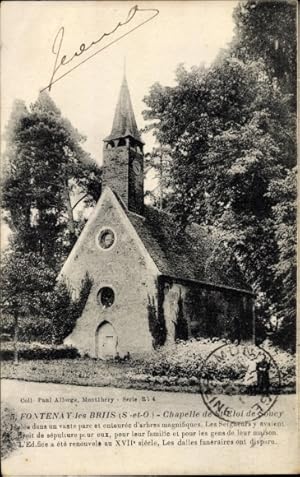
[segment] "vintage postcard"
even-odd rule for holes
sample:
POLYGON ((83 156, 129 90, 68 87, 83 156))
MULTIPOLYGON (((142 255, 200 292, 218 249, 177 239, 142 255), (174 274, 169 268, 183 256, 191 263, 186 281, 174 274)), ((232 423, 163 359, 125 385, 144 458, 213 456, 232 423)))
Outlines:
POLYGON ((297 393, 296 272, 297 60, 297 2, 292 0, 237 0, 159 1, 3 1, 1 7, 1 113, 2 135, 1 189, 2 207, 1 246, 1 452, 3 476, 128 475, 298 474, 299 468, 298 399, 297 393))

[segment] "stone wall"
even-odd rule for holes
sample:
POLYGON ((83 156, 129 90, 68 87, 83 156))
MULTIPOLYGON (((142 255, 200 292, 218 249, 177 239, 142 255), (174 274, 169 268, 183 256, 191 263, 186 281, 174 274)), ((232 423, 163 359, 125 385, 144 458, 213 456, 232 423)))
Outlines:
POLYGON ((182 339, 213 336, 242 340, 251 340, 253 336, 252 295, 232 290, 206 285, 200 285, 190 281, 168 278, 160 275, 157 268, 117 199, 110 189, 106 188, 83 231, 76 243, 62 270, 61 275, 76 296, 87 271, 93 283, 85 308, 72 333, 66 338, 65 343, 73 345, 84 355, 97 356, 96 343, 96 334, 100 325, 106 322, 111 324, 118 340, 117 350, 121 355, 127 353, 137 353, 151 351, 153 347, 173 341, 177 338, 182 339), (112 306, 105 307, 99 302, 98 293, 104 286, 113 289, 115 298, 112 306), (111 248, 103 249, 99 246, 98 238, 101 231, 111 229, 116 238, 111 248))
POLYGON ((167 342, 173 342, 177 333, 177 338, 185 339, 185 336, 190 337, 218 337, 227 338, 233 340, 237 339, 243 341, 253 340, 254 336, 253 297, 249 294, 243 293, 228 289, 221 289, 216 287, 180 282, 164 279, 161 283, 160 287, 164 296, 163 307, 167 330, 167 342))
POLYGON ((85 308, 73 331, 65 341, 66 344, 73 344, 83 355, 96 356, 96 330, 103 321, 107 321, 113 325, 118 337, 118 351, 121 355, 127 352, 134 353, 152 350, 152 336, 149 329, 149 320, 148 313, 150 296, 155 308, 157 301, 157 271, 148 254, 144 249, 132 226, 114 195, 108 188, 100 200, 102 204, 96 206, 93 218, 87 224, 65 265, 61 274, 73 290, 79 290, 81 281, 87 270, 94 282, 85 308), (97 235, 103 227, 110 227, 115 234, 116 240, 111 249, 103 250, 97 245, 97 235), (100 289, 105 286, 112 288, 115 294, 115 301, 111 307, 104 309, 98 301, 97 296, 100 289))
POLYGON ((106 142, 103 151, 103 157, 102 180, 103 187, 108 186, 118 194, 125 204, 128 204, 128 187, 129 157, 128 146, 123 146, 115 147, 110 149, 106 148, 106 142))
POLYGON ((130 156, 129 171, 129 181, 128 192, 129 195, 128 200, 128 208, 133 211, 141 215, 143 214, 144 198, 144 174, 143 159, 143 155, 136 151, 131 147, 129 152, 130 156), (140 170, 139 174, 136 173, 133 166, 133 160, 140 165, 140 170))
POLYGON ((132 147, 126 146, 121 146, 109 148, 110 146, 105 144, 103 151, 103 159, 102 180, 103 186, 108 186, 116 192, 130 210, 139 214, 143 214, 144 188, 143 163, 143 155, 132 147), (134 160, 140 164, 140 173, 136 174, 131 164, 134 160))

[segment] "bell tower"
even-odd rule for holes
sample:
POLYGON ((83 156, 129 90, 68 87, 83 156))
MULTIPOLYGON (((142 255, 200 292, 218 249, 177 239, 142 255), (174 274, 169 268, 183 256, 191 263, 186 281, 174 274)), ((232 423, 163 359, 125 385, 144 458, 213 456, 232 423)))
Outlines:
POLYGON ((141 139, 137 126, 134 114, 127 82, 125 74, 124 75, 114 116, 111 134, 104 139, 102 181, 104 186, 109 186, 123 201, 129 210, 139 214, 143 214, 144 198, 144 173, 143 148, 144 144, 141 139))

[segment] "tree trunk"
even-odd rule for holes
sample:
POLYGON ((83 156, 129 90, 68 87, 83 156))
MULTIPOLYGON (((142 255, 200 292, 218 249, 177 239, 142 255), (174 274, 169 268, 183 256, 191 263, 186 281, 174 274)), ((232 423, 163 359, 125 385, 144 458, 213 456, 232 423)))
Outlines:
POLYGON ((73 214, 70 197, 68 185, 68 181, 66 181, 65 186, 65 197, 67 209, 68 221, 68 226, 69 230, 73 237, 74 235, 75 237, 75 226, 73 214))
POLYGON ((51 331, 51 344, 54 345, 55 343, 55 327, 54 320, 52 320, 51 327, 52 328, 51 331))
POLYGON ((18 343, 19 327, 19 323, 18 316, 15 316, 14 336, 14 341, 13 339, 14 347, 14 363, 17 364, 19 363, 19 356, 18 343))
POLYGON ((160 176, 159 181, 160 185, 159 190, 160 197, 159 198, 159 207, 162 211, 163 207, 163 187, 162 183, 163 177, 163 155, 161 151, 160 156, 160 176))

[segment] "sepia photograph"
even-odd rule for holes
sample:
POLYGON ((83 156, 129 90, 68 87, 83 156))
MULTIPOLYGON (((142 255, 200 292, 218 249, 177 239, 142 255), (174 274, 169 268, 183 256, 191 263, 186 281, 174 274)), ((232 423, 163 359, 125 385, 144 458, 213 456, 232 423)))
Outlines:
POLYGON ((299 470, 299 433, 298 429, 296 281, 297 261, 297 0, 260 0, 116 1, 3 1, 1 7, 1 326, 1 455, 3 476, 182 475, 297 474, 299 470))

